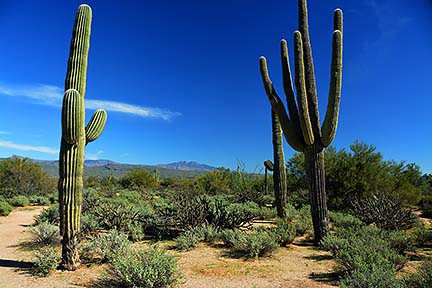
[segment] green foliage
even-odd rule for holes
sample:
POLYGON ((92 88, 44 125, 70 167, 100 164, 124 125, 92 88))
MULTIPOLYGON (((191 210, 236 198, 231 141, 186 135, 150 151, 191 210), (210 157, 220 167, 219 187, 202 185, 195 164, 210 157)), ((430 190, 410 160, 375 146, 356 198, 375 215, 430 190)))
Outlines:
POLYGON ((48 196, 38 195, 32 195, 28 197, 29 200, 32 205, 49 205, 51 202, 48 196))
POLYGON ((45 247, 35 251, 33 261, 34 265, 31 271, 33 276, 45 277, 49 275, 49 272, 56 269, 61 259, 60 255, 51 247, 45 247))
POLYGON ((95 236, 85 243, 82 249, 82 254, 85 259, 91 262, 101 263, 106 262, 112 262, 116 257, 120 257, 126 253, 130 247, 129 241, 127 235, 118 231, 114 229, 109 231, 108 233, 95 236))
POLYGON ((277 242, 280 238, 274 239, 276 238, 273 233, 268 233, 267 231, 259 230, 252 231, 246 232, 239 230, 235 230, 232 232, 236 234, 226 234, 223 236, 229 238, 224 238, 224 242, 229 242, 228 247, 230 247, 231 254, 235 256, 240 256, 248 258, 253 258, 257 259, 263 256, 270 256, 279 246, 277 242))
POLYGON ((15 157, 0 161, 0 194, 7 198, 10 198, 19 195, 27 196, 34 195, 46 195, 55 191, 56 191, 56 184, 54 178, 50 177, 42 168, 40 164, 35 163, 31 160, 27 158, 22 158, 15 157))
POLYGON ((194 228, 194 229, 187 231, 183 233, 175 239, 177 249, 181 251, 186 251, 190 250, 196 246, 200 242, 212 242, 218 240, 220 237, 220 232, 212 225, 202 225, 194 228))
POLYGON ((48 223, 54 225, 58 225, 60 221, 59 206, 58 204, 54 204, 49 207, 48 208, 43 210, 39 215, 35 216, 35 221, 37 225, 41 224, 42 223, 48 223))
POLYGON ((299 209, 295 209, 291 204, 287 204, 285 208, 285 213, 286 217, 277 221, 283 223, 288 223, 293 225, 295 229, 297 236, 301 236, 306 234, 310 236, 313 232, 312 217, 311 219, 310 206, 308 205, 304 205, 299 209))
POLYGON ((8 199, 8 201, 12 206, 19 207, 29 206, 30 205, 30 201, 29 200, 26 196, 18 195, 8 199))
POLYGON ((143 168, 138 168, 140 169, 133 169, 120 179, 119 181, 122 187, 128 189, 135 189, 142 190, 146 188, 151 188, 158 187, 159 185, 158 177, 153 173, 143 168))
POLYGON ((7 202, 3 200, 0 200, 0 216, 8 216, 13 209, 13 207, 7 202))
POLYGON ((33 235, 36 242, 43 245, 49 245, 51 244, 59 241, 59 227, 48 223, 46 222, 42 222, 36 226, 32 227, 29 228, 29 230, 33 235))
POLYGON ((421 246, 431 246, 432 244, 432 228, 430 225, 424 226, 426 225, 422 225, 418 227, 415 227, 412 232, 414 233, 413 234, 414 242, 421 246))
POLYGON ((374 267, 381 267, 388 270, 394 270, 401 267, 404 263, 405 259, 399 252, 403 252, 404 247, 409 247, 409 242, 403 244, 404 238, 399 234, 390 236, 388 232, 373 226, 360 226, 362 227, 341 228, 337 230, 335 235, 328 235, 322 240, 320 244, 323 249, 331 252, 335 257, 342 271, 350 272, 356 270, 364 271, 365 270, 372 271, 374 267))
POLYGON ((415 273, 410 275, 404 279, 407 288, 428 288, 432 287, 432 260, 430 259, 429 259, 423 263, 421 267, 419 267, 415 273))
POLYGON ((147 250, 128 250, 125 254, 114 257, 110 269, 112 280, 117 284, 116 287, 130 287, 157 288, 174 287, 183 276, 177 267, 177 259, 173 256, 169 255, 166 251, 160 248, 154 246, 147 250))
POLYGON ((427 217, 431 217, 432 215, 432 196, 423 196, 420 201, 419 204, 419 206, 423 213, 423 216, 427 217))
POLYGON ((296 230, 294 226, 289 224, 281 224, 274 227, 268 229, 268 233, 270 233, 274 238, 279 245, 283 247, 293 242, 296 236, 296 230))
POLYGON ((394 269, 373 265, 371 268, 359 269, 354 270, 345 277, 340 281, 340 287, 343 288, 407 288, 402 281, 398 280, 394 277, 395 273, 394 269))
MULTIPOLYGON (((381 153, 377 152, 375 147, 361 142, 357 141, 350 145, 350 151, 343 149, 337 150, 331 146, 326 149, 325 153, 326 189, 328 196, 328 204, 330 209, 339 210, 343 210, 351 207, 351 203, 355 200, 362 199, 371 194, 375 193, 379 193, 387 195, 394 195, 400 197, 404 204, 416 205, 420 199, 420 196, 426 192, 428 186, 418 166, 414 164, 407 164, 403 162, 398 163, 394 161, 386 161, 381 153)), ((304 161, 302 154, 294 154, 293 158, 288 159, 287 166, 287 172, 288 190, 292 192, 287 202, 299 205, 306 203, 308 197, 304 161)))
POLYGON ((418 217, 409 209, 402 206, 402 200, 398 197, 390 196, 378 193, 353 203, 353 211, 355 215, 367 224, 374 224, 378 227, 388 230, 402 229, 406 229, 410 228, 418 221, 418 217))
POLYGON ((232 191, 231 179, 231 173, 229 169, 221 168, 216 169, 218 170, 211 171, 197 178, 195 183, 195 187, 200 191, 207 193, 211 195, 214 195, 222 193, 227 193, 232 191))
POLYGON ((366 224, 358 218, 350 214, 341 212, 329 211, 329 215, 331 223, 333 224, 335 228, 343 228, 358 227, 363 226, 366 224))

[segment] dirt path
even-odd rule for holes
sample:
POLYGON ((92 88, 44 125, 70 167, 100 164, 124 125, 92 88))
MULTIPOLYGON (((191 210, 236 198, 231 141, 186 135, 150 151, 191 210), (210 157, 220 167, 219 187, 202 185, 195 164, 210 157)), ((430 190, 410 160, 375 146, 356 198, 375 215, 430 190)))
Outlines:
POLYGON ((34 216, 39 214, 43 209, 43 207, 27 207, 14 209, 8 217, 0 217, 0 288, 16 288, 20 287, 33 288, 55 288, 78 287, 88 287, 89 280, 94 280, 96 275, 100 275, 89 269, 81 269, 72 274, 71 272, 56 272, 48 278, 40 278, 32 277, 28 272, 28 268, 31 267, 31 253, 20 247, 19 244, 31 239, 31 235, 26 230, 26 225, 31 225, 34 221, 34 216))

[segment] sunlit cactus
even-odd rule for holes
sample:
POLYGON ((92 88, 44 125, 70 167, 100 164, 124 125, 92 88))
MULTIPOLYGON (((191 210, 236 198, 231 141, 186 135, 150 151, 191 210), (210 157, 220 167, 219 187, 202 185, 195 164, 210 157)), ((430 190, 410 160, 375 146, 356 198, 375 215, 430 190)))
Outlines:
POLYGON ((308 27, 308 14, 306 0, 299 0, 299 31, 294 32, 294 49, 296 100, 294 92, 289 62, 287 44, 285 40, 281 40, 281 55, 283 82, 287 105, 287 110, 281 99, 277 94, 269 77, 265 57, 260 57, 260 69, 265 90, 270 102, 280 121, 283 132, 287 141, 294 150, 304 153, 305 159, 306 173, 308 177, 312 216, 313 220, 315 241, 317 244, 328 232, 328 215, 326 202, 325 183, 324 150, 331 143, 335 136, 337 127, 339 110, 342 75, 342 10, 336 9, 334 13, 334 20, 330 84, 327 109, 323 124, 320 126, 315 76, 308 27))
POLYGON ((102 132, 108 116, 104 110, 97 110, 85 128, 85 113, 84 100, 86 85, 86 77, 92 14, 91 8, 87 5, 81 5, 76 15, 69 56, 62 110, 62 132, 59 162, 59 181, 58 185, 60 210, 60 229, 62 237, 62 267, 67 270, 74 270, 81 264, 78 252, 78 239, 80 231, 80 218, 82 202, 83 185, 84 153, 86 144, 98 138, 102 132))

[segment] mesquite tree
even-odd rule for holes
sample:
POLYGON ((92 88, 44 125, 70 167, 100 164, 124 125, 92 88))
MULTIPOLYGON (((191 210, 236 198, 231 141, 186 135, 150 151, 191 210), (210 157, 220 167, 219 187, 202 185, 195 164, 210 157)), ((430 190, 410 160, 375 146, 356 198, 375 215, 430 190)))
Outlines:
POLYGON ((281 99, 277 94, 269 77, 265 57, 260 57, 260 70, 266 93, 274 110, 279 118, 284 135, 290 146, 297 151, 304 153, 305 159, 306 174, 308 179, 315 243, 319 242, 328 232, 328 215, 326 202, 325 181, 324 150, 334 139, 337 127, 339 110, 342 75, 342 10, 336 9, 334 13, 334 22, 332 48, 332 56, 330 82, 327 110, 322 127, 320 125, 316 84, 308 26, 308 14, 306 0, 299 0, 299 31, 294 32, 294 49, 295 71, 296 99, 294 93, 288 56, 287 41, 281 40, 281 54, 283 85, 287 103, 288 113, 281 99))

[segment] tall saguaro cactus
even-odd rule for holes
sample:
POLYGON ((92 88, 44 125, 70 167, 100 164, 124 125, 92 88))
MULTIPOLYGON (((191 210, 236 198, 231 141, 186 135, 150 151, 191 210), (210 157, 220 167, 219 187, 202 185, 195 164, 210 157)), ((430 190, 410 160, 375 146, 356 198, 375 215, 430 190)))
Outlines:
POLYGON ((308 178, 315 242, 318 243, 328 231, 328 215, 326 202, 325 183, 324 150, 331 143, 335 136, 338 120, 342 75, 342 10, 336 9, 334 13, 334 21, 330 83, 327 109, 324 121, 320 128, 316 84, 308 26, 308 14, 306 0, 299 0, 299 31, 294 32, 294 45, 296 100, 293 88, 286 40, 281 40, 281 54, 283 85, 287 103, 288 114, 281 99, 277 94, 269 77, 265 57, 260 57, 260 70, 266 93, 274 110, 279 118, 285 137, 290 146, 297 151, 304 153, 305 158, 306 174, 308 178))
POLYGON ((58 184, 60 211, 60 229, 62 237, 62 267, 67 270, 74 270, 80 265, 80 261, 77 247, 80 228, 80 218, 82 202, 83 185, 84 153, 86 144, 98 138, 102 132, 106 122, 107 115, 104 109, 97 110, 85 128, 85 113, 84 100, 86 85, 86 78, 92 14, 91 8, 87 5, 80 5, 76 15, 70 48, 62 111, 62 129, 61 146, 59 160, 59 180, 58 184))

